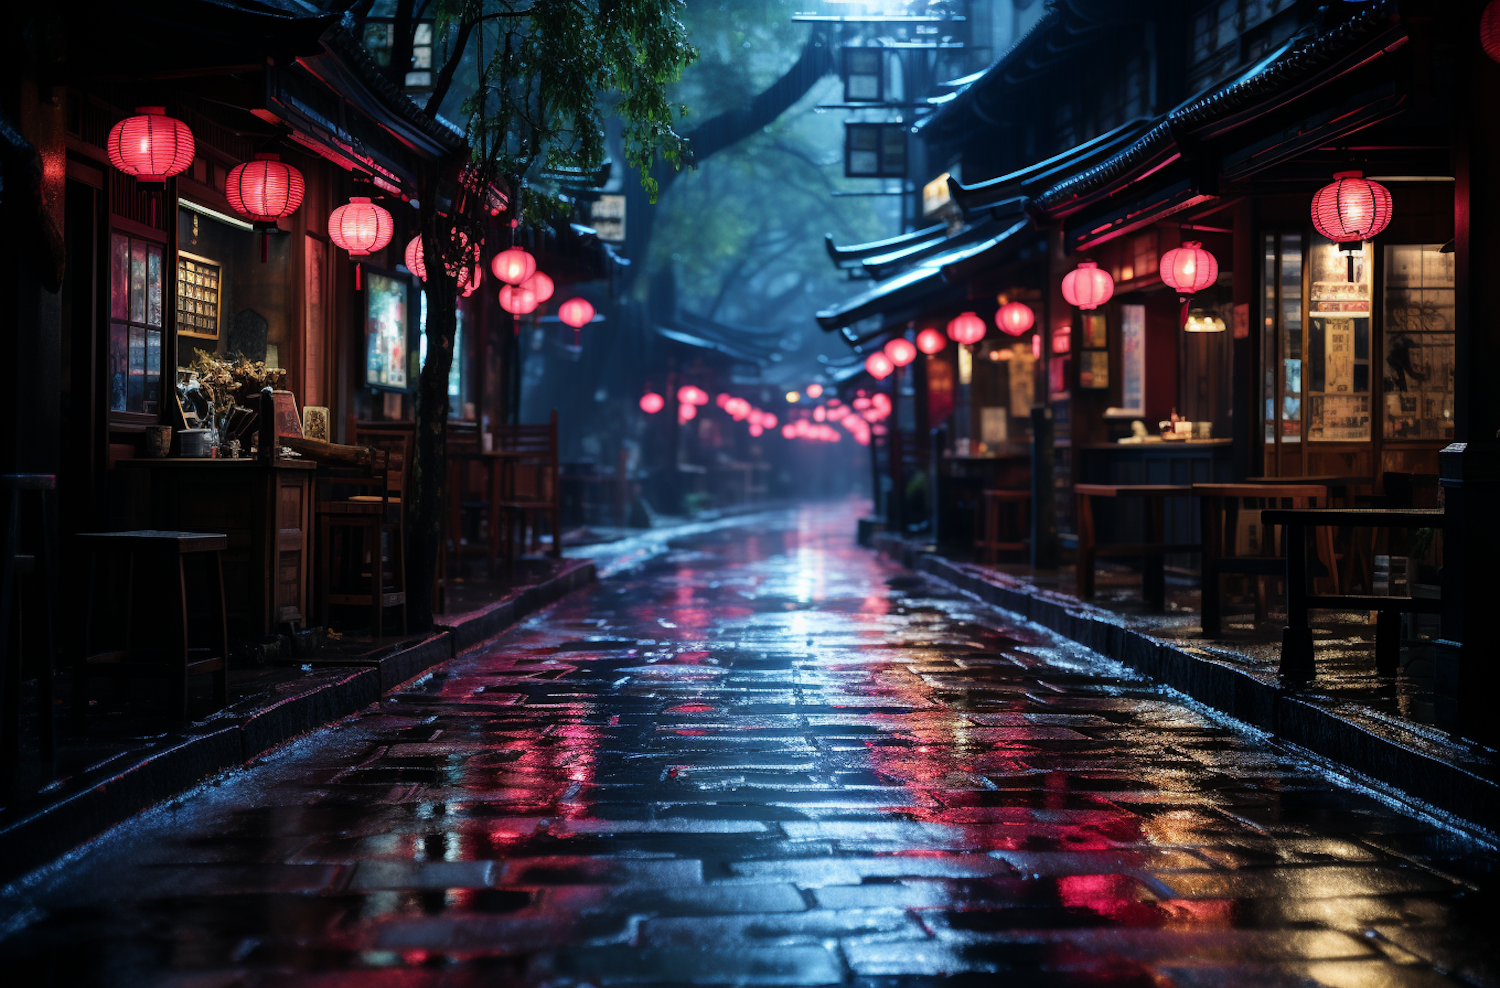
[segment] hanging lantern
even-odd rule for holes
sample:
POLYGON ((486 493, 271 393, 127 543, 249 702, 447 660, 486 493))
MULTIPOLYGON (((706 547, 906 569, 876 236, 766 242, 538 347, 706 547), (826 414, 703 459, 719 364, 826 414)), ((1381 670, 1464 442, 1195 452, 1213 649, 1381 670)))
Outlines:
POLYGON ((331 214, 328 221, 328 234, 333 243, 353 256, 364 256, 384 248, 393 237, 394 223, 391 214, 381 206, 373 204, 368 197, 351 197, 349 203, 336 208, 331 214))
POLYGON ((492 271, 496 278, 509 285, 521 285, 537 271, 536 259, 522 248, 512 247, 497 254, 492 260, 491 265, 492 271))
POLYGON ((498 299, 502 308, 513 316, 525 315, 534 311, 540 304, 534 292, 530 290, 517 285, 505 284, 500 289, 498 299))
POLYGON ((691 405, 698 406, 707 404, 709 400, 707 393, 693 385, 682 385, 677 392, 677 399, 680 405, 691 405))
POLYGON ((942 351, 945 347, 947 342, 943 335, 935 329, 929 327, 922 330, 918 333, 915 341, 917 348, 927 355, 933 355, 942 351))
POLYGON ((421 234, 419 234, 408 243, 404 252, 404 260, 406 267, 422 281, 426 281, 426 273, 421 234))
POLYGON ((962 345, 971 345, 983 339, 987 331, 986 323, 975 312, 965 312, 951 320, 947 325, 947 333, 949 338, 962 345))
POLYGON ((693 419, 697 413, 697 406, 692 404, 680 404, 678 408, 678 420, 680 424, 684 423, 693 419))
POLYGON ((254 222, 272 224, 296 211, 303 201, 305 190, 304 178, 299 170, 280 161, 278 155, 270 153, 256 154, 254 160, 235 166, 228 174, 224 191, 231 209, 238 214, 254 222))
POLYGON ((1161 258, 1159 269, 1162 282, 1177 292, 1184 299, 1212 285, 1217 281, 1219 269, 1217 261, 1213 254, 1203 248, 1200 241, 1184 241, 1180 246, 1166 252, 1161 258))
POLYGON ((561 321, 574 329, 576 344, 578 337, 578 331, 595 317, 594 307, 586 299, 575 297, 562 303, 558 310, 558 316, 561 321))
POLYGON ((639 406, 643 412, 649 415, 654 415, 661 411, 665 406, 665 400, 662 395, 654 392, 649 392, 642 396, 639 402, 639 406))
POLYGON ((897 368, 909 365, 915 358, 917 351, 914 345, 903 337, 897 337, 887 342, 884 347, 884 352, 897 368))
POLYGON ((1006 301, 997 312, 995 319, 997 327, 1007 335, 1015 337, 1021 336, 1033 327, 1035 320, 1034 312, 1030 307, 1018 301, 1006 301))
POLYGON ((876 351, 868 356, 864 365, 866 370, 878 380, 882 380, 895 370, 895 365, 883 351, 876 351))
POLYGON ((547 275, 541 271, 537 271, 521 283, 521 287, 529 289, 535 293, 539 303, 545 303, 553 296, 555 289, 553 280, 547 275))
POLYGON ((814 382, 808 385, 805 389, 806 395, 810 398, 816 399, 824 393, 824 388, 820 383, 814 382))
POLYGON ((1383 231, 1389 223, 1392 215, 1392 200, 1389 190, 1379 183, 1363 178, 1361 172, 1349 171, 1334 174, 1335 181, 1319 190, 1312 199, 1311 215, 1314 226, 1321 235, 1337 243, 1354 243, 1371 239, 1383 231))
POLYGON ((1066 301, 1077 308, 1086 310, 1093 309, 1106 302, 1112 297, 1114 286, 1112 277, 1106 272, 1098 268, 1095 261, 1082 261, 1076 269, 1064 276, 1062 283, 1062 292, 1066 301))
POLYGON ((1479 39, 1484 52, 1494 61, 1500 64, 1500 0, 1490 0, 1481 15, 1479 30, 1479 39))
POLYGON ((774 429, 778 422, 778 417, 772 413, 762 413, 760 425, 761 424, 764 429, 774 429))
POLYGON ((106 145, 110 161, 116 169, 143 182, 160 183, 187 170, 195 157, 195 141, 190 128, 183 121, 167 116, 164 107, 137 107, 137 115, 122 120, 111 128, 106 145))

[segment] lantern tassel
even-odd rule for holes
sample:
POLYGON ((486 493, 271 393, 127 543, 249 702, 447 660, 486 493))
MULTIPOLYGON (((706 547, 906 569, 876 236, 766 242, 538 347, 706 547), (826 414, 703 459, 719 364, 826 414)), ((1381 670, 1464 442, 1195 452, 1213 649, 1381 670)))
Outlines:
POLYGON ((362 263, 357 261, 356 260, 355 269, 355 290, 358 291, 362 290, 361 283, 361 273, 362 263))
POLYGON ((1181 328, 1185 328, 1187 324, 1190 314, 1190 306, 1191 300, 1187 297, 1180 297, 1181 308, 1179 324, 1181 328))

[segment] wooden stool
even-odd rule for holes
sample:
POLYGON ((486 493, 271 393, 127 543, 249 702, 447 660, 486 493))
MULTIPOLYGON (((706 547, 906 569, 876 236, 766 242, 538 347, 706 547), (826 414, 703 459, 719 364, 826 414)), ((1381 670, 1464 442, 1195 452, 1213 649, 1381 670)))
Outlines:
POLYGON ((228 536, 221 534, 143 530, 111 533, 83 533, 77 538, 91 553, 88 599, 83 651, 74 668, 74 716, 81 721, 86 717, 90 676, 126 677, 137 676, 165 677, 171 682, 170 705, 178 721, 187 721, 188 678, 195 673, 214 672, 218 707, 227 706, 227 623, 222 570, 222 551, 228 547, 228 536), (125 559, 126 577, 124 588, 124 647, 97 653, 92 651, 97 569, 101 556, 125 559), (207 647, 193 647, 189 639, 190 607, 186 559, 192 555, 206 556, 211 582, 206 595, 211 611, 213 632, 207 647), (165 644, 138 646, 134 640, 138 616, 144 625, 164 627, 167 632, 165 644), (137 575, 141 563, 155 570, 141 588, 144 592, 137 596, 137 575), (145 601, 166 603, 167 620, 145 601), (139 658, 141 653, 157 652, 156 661, 139 658))
POLYGON ((372 637, 379 638, 384 635, 384 611, 391 607, 400 607, 400 634, 407 633, 407 597, 405 579, 403 504, 406 456, 401 448, 339 447, 364 462, 352 463, 323 463, 318 478, 320 489, 315 509, 320 539, 319 565, 322 624, 328 626, 330 605, 369 607, 372 637), (377 493, 347 495, 338 488, 372 490, 377 493), (340 582, 335 588, 334 573, 340 570, 340 582))
POLYGON ((1143 558, 1143 595, 1149 606, 1160 609, 1165 603, 1164 556, 1170 552, 1198 552, 1201 546, 1195 544, 1168 544, 1164 542, 1166 497, 1191 495, 1194 489, 1189 485, 1117 485, 1075 484, 1078 554, 1076 572, 1076 594, 1082 599, 1092 599, 1095 589, 1095 562, 1098 556, 1138 556, 1143 558), (1116 543, 1100 546, 1096 541, 1092 501, 1097 497, 1107 498, 1136 497, 1146 500, 1146 519, 1144 541, 1136 544, 1116 543))
POLYGON ((53 498, 56 478, 48 474, 12 474, 0 476, 0 491, 8 492, 8 511, 0 573, 0 698, 0 720, 3 724, 3 738, 0 742, 0 758, 6 791, 12 788, 19 765, 20 739, 20 691, 24 680, 22 640, 20 623, 11 621, 18 576, 34 576, 40 579, 41 629, 44 661, 38 675, 39 745, 42 765, 50 771, 53 763, 55 738, 53 718, 54 618, 56 583, 56 549, 54 541, 53 498), (22 493, 35 495, 39 503, 40 539, 23 553, 21 543, 22 493))
POLYGON ((1024 551, 1029 543, 1027 536, 1031 498, 1031 490, 990 489, 982 491, 982 502, 979 519, 982 526, 982 537, 975 542, 975 546, 984 550, 983 560, 987 564, 993 564, 999 551, 1024 551), (1013 507, 1008 512, 1010 523, 1007 533, 1008 539, 1003 540, 1000 533, 1002 508, 1005 504, 1013 507))

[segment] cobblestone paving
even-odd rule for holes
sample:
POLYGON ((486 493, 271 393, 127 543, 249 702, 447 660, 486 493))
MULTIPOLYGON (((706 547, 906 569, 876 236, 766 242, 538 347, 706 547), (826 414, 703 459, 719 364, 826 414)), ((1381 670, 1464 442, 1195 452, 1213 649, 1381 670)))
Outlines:
POLYGON ((267 758, 262 765, 120 828, 46 877, 3 892, 0 962, 10 984, 328 985, 923 984, 1214 986, 1428 986, 1497 983, 1493 851, 1326 779, 1305 762, 1226 727, 1092 657, 903 573, 853 545, 849 512, 811 508, 693 538, 641 573, 585 591, 368 713, 267 758))

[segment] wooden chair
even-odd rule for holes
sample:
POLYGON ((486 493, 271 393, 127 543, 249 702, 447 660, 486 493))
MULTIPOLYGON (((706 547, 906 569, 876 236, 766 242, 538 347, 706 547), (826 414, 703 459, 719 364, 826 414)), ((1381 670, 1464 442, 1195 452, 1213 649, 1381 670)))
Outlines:
POLYGON ((330 605, 363 606, 370 609, 371 633, 377 639, 384 634, 384 610, 399 606, 401 634, 406 634, 407 619, 404 548, 403 504, 410 444, 397 437, 388 448, 327 445, 323 453, 309 451, 303 443, 296 447, 302 454, 319 460, 318 493, 315 510, 319 536, 319 577, 321 620, 326 627, 330 605), (336 573, 340 581, 336 590, 334 583, 336 573))
POLYGON ((1024 551, 1029 544, 1028 529, 1030 523, 1031 493, 1030 489, 986 489, 981 492, 982 500, 978 520, 981 532, 974 546, 983 550, 984 564, 994 564, 1000 551, 1024 551), (1002 536, 1001 513, 1008 515, 1006 530, 1002 536))
POLYGON ((73 712, 79 723, 86 721, 89 679, 94 676, 167 678, 170 684, 169 704, 179 722, 187 719, 189 677, 197 673, 214 673, 218 706, 228 705, 227 670, 227 621, 221 556, 229 541, 225 534, 141 530, 110 533, 83 533, 77 538, 91 556, 83 652, 75 663, 73 712), (92 650, 98 589, 95 585, 100 561, 124 560, 125 568, 124 586, 109 585, 108 598, 124 607, 115 628, 123 630, 123 640, 117 647, 98 652, 92 650), (188 561, 192 557, 206 557, 208 584, 187 578, 188 561), (203 618, 205 645, 194 646, 189 639, 194 616, 203 618), (206 589, 206 608, 192 606, 190 588, 206 589))
POLYGON ((560 558, 562 542, 557 412, 553 410, 549 423, 542 425, 516 425, 503 427, 495 432, 494 453, 499 456, 500 482, 492 489, 491 526, 491 558, 502 552, 511 564, 529 542, 534 547, 540 544, 539 519, 545 517, 552 536, 552 556, 560 558))
MULTIPOLYGON (((1233 540, 1234 530, 1225 520, 1234 516, 1241 500, 1257 500, 1267 507, 1311 508, 1327 506, 1328 494, 1327 486, 1289 482, 1283 485, 1215 483, 1193 484, 1193 492, 1200 497, 1202 552, 1202 587, 1201 622, 1204 635, 1211 637, 1221 634, 1222 604, 1220 590, 1220 576, 1233 573, 1254 575, 1260 578, 1285 575, 1285 554, 1278 546, 1275 532, 1262 529, 1261 554, 1243 555, 1225 551, 1226 533, 1233 540)), ((1326 573, 1335 572, 1331 529, 1319 529, 1317 537, 1318 554, 1326 573)), ((1265 581, 1258 578, 1256 594, 1256 620, 1264 620, 1267 612, 1265 581)))
POLYGON ((1083 599, 1093 598, 1095 589, 1095 562, 1098 556, 1137 556, 1143 559, 1143 595, 1148 605, 1158 609, 1165 606, 1164 556, 1170 552, 1198 552, 1200 545, 1165 544, 1165 498, 1189 496, 1194 492, 1190 485, 1117 485, 1075 484, 1078 554, 1076 572, 1076 594, 1083 599), (1093 504, 1095 498, 1119 499, 1124 497, 1140 498, 1146 501, 1144 542, 1135 544, 1124 543, 1096 544, 1093 504))

